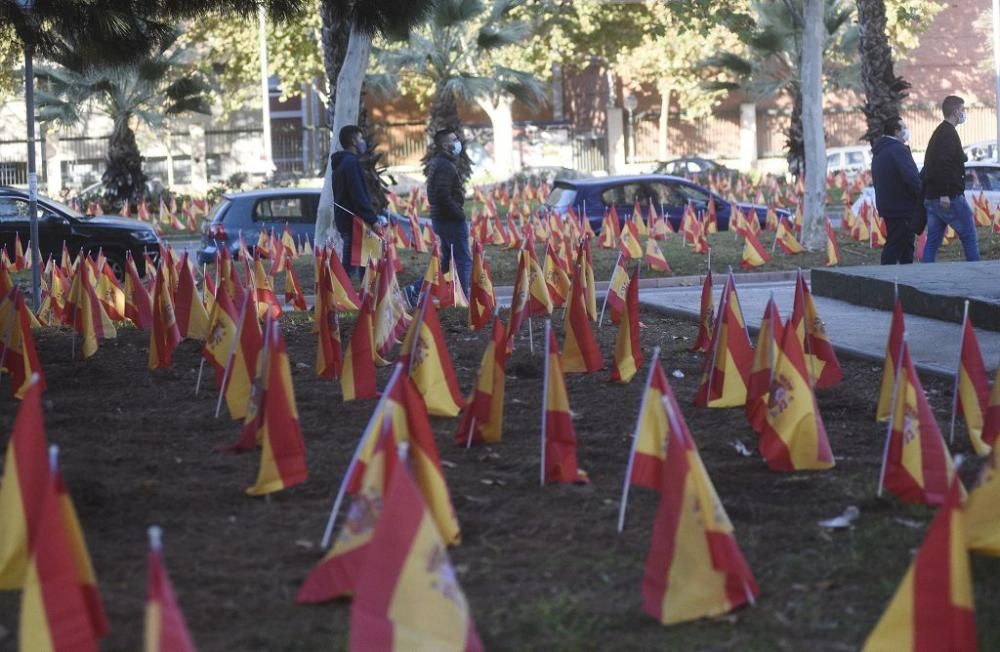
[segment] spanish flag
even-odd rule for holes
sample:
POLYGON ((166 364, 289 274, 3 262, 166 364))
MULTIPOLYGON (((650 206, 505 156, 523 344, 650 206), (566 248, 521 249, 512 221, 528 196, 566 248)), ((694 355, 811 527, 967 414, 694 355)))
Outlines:
POLYGON ((444 286, 445 281, 441 269, 441 264, 439 247, 435 245, 432 247, 430 256, 421 287, 421 294, 429 287, 432 298, 439 303, 443 300, 447 300, 448 296, 444 286))
POLYGON ((97 296, 95 287, 96 277, 90 257, 83 257, 83 263, 79 265, 73 279, 66 307, 71 326, 82 338, 81 359, 90 358, 97 351, 99 339, 109 339, 117 336, 117 331, 102 306, 97 296))
POLYGON ((601 352, 590 326, 585 303, 586 299, 583 284, 583 275, 581 267, 577 265, 574 270, 572 283, 569 293, 569 305, 566 311, 564 326, 564 345, 562 355, 563 370, 567 373, 590 373, 603 368, 604 364, 601 352))
POLYGON ((135 262, 129 252, 126 256, 126 270, 124 286, 125 317, 132 321, 135 326, 141 330, 148 331, 152 325, 152 315, 151 298, 139 275, 135 262))
POLYGON ((616 219, 612 217, 609 212, 605 212, 602 222, 598 243, 601 248, 610 249, 615 248, 618 237, 618 225, 616 219))
POLYGON ((309 310, 298 278, 292 266, 290 264, 285 271, 284 286, 284 296, 286 304, 291 303, 297 310, 304 311, 309 310))
POLYGON ((167 265, 163 263, 157 276, 155 288, 153 294, 153 325, 151 330, 150 347, 148 359, 149 370, 168 368, 172 365, 172 353, 177 347, 182 338, 177 324, 171 291, 168 286, 168 274, 164 273, 167 265))
POLYGON ((709 269, 704 279, 702 288, 700 304, 699 329, 696 340, 691 350, 697 352, 708 352, 712 341, 714 313, 713 284, 712 271, 709 269))
POLYGON ((633 210, 630 221, 635 224, 637 235, 644 236, 648 236, 649 232, 649 228, 642 215, 642 208, 637 197, 634 203, 633 210))
POLYGON ((898 357, 905 328, 903 311, 901 303, 897 296, 894 307, 883 366, 883 370, 876 412, 876 421, 883 422, 890 418, 893 408, 893 388, 896 381, 896 370, 898 366, 898 357))
POLYGON ((834 467, 833 456, 808 375, 804 354, 794 328, 789 324, 785 325, 780 349, 776 355, 768 396, 767 409, 760 432, 759 451, 771 470, 790 472, 806 470, 825 470, 834 467))
POLYGON ((631 259, 638 260, 643 257, 643 251, 639 239, 639 235, 634 221, 627 221, 622 229, 618 245, 619 250, 623 256, 631 259))
POLYGON ((786 220, 780 219, 778 223, 775 239, 778 245, 785 253, 790 255, 802 253, 804 250, 801 244, 799 243, 791 229, 786 225, 786 220))
POLYGON ((49 491, 50 473, 40 398, 43 388, 36 378, 29 386, 18 408, 5 455, 4 474, 0 480, 0 590, 12 590, 23 587, 30 552, 38 526, 45 493, 49 491))
POLYGON ((498 443, 502 436, 506 359, 505 344, 506 338, 502 321, 497 316, 494 320, 492 337, 485 350, 478 371, 476 383, 464 406, 456 435, 456 444, 461 445, 470 445, 469 439, 486 443, 498 443))
POLYGON ((990 389, 985 367, 979 345, 969 317, 966 313, 963 325, 963 331, 953 404, 959 413, 963 415, 974 451, 978 455, 986 455, 990 450, 990 446, 983 441, 984 415, 988 406, 990 389))
POLYGON ((31 330, 31 314, 26 307, 23 294, 16 287, 9 290, 6 295, 0 298, 0 353, 0 370, 5 370, 10 377, 10 389, 15 398, 22 399, 32 385, 37 382, 45 390, 44 377, 31 330))
POLYGON ((842 374, 836 354, 826 334, 823 322, 819 316, 809 288, 800 268, 797 275, 797 283, 791 319, 791 324, 797 335, 804 351, 807 368, 812 384, 818 388, 829 388, 840 382, 842 374))
POLYGON ((653 238, 649 238, 646 243, 644 260, 651 269, 661 272, 670 273, 671 269, 658 244, 653 238))
POLYGON ((543 274, 548 293, 550 297, 553 308, 563 307, 569 295, 571 283, 566 263, 559 255, 551 240, 546 244, 546 254, 543 269, 543 274))
POLYGON ((145 613, 144 642, 144 652, 194 652, 194 647, 183 616, 176 602, 171 582, 163 563, 159 528, 154 526, 150 528, 151 544, 147 559, 147 593, 145 613))
POLYGON ((701 382, 693 404, 699 407, 733 407, 745 405, 747 396, 746 389, 753 360, 753 354, 736 291, 734 277, 730 273, 722 293, 721 304, 713 329, 713 339, 704 360, 701 382))
POLYGON ((662 485, 663 463, 666 458, 667 441, 670 431, 669 421, 663 403, 664 397, 670 395, 670 400, 674 401, 667 377, 662 367, 657 349, 641 402, 633 439, 632 449, 626 481, 633 486, 640 486, 659 491, 662 485))
POLYGON ((308 475, 305 462, 305 448, 300 429, 287 350, 278 322, 272 320, 264 335, 266 342, 261 374, 263 381, 262 394, 256 415, 248 412, 246 419, 255 423, 257 438, 262 444, 261 460, 256 484, 245 491, 249 496, 258 496, 272 493, 303 483, 308 475))
POLYGON ((763 431, 767 415, 770 389, 774 380, 775 365, 783 337, 783 326, 775 303, 772 296, 766 305, 759 329, 753 356, 753 363, 747 387, 746 415, 753 429, 759 433, 763 431))
POLYGON ((951 482, 924 540, 895 594, 862 649, 866 652, 890 652, 936 650, 978 650, 971 574, 961 502, 963 488, 956 477, 951 482))
POLYGON ((179 282, 176 296, 175 307, 178 330, 182 338, 195 339, 204 341, 208 334, 208 314, 202 301, 198 294, 193 270, 188 261, 188 255, 186 251, 182 257, 179 282))
POLYGON ((384 259, 378 261, 376 287, 374 302, 373 331, 376 350, 381 359, 389 355, 393 347, 399 343, 401 337, 405 332, 411 320, 406 308, 393 266, 384 259))
POLYGON ((40 475, 41 484, 32 525, 29 535, 29 555, 25 573, 21 601, 19 644, 21 650, 51 650, 96 651, 98 634, 93 617, 80 583, 80 576, 71 535, 68 528, 53 477, 46 468, 40 475))
POLYGON ((539 263, 533 247, 530 243, 522 252, 522 255, 527 255, 528 281, 528 316, 551 315, 553 308, 552 300, 545 280, 545 276, 539 263))
POLYGON ((339 318, 332 298, 331 275, 328 269, 320 277, 314 312, 314 331, 317 335, 316 375, 321 378, 330 380, 341 376, 343 364, 343 357, 339 318))
POLYGON ((248 279, 247 284, 254 292, 258 319, 263 320, 268 314, 275 319, 281 316, 282 310, 274 291, 272 279, 267 273, 259 256, 260 252, 255 249, 252 267, 248 267, 247 272, 248 279))
POLYGON ((748 231, 745 235, 745 242, 742 257, 741 266, 746 269, 762 266, 770 261, 770 257, 757 238, 753 233, 748 231))
POLYGON ((331 248, 324 248, 325 258, 332 274, 334 304, 338 311, 356 311, 360 309, 361 303, 343 266, 337 253, 331 248))
POLYGON ((610 307, 612 323, 618 324, 625 308, 625 299, 628 288, 630 276, 626 268, 627 260, 621 253, 618 257, 610 279, 605 298, 605 305, 610 307))
POLYGON ((618 330, 614 352, 614 362, 609 380, 625 384, 629 383, 643 363, 641 348, 639 338, 639 310, 638 295, 639 273, 638 265, 632 274, 626 295, 625 308, 618 326, 618 330))
POLYGON ((589 483, 588 475, 577 467, 576 449, 577 445, 575 428, 573 424, 564 377, 559 357, 558 344, 551 326, 551 320, 546 320, 546 348, 545 352, 546 364, 544 378, 541 436, 542 441, 541 480, 543 485, 550 483, 589 483))
POLYGON ((360 652, 371 650, 432 650, 444 652, 480 652, 482 648, 466 601, 449 560, 441 537, 426 503, 408 469, 401 464, 389 480, 381 513, 375 526, 364 565, 360 572, 352 605, 349 649, 360 652))
POLYGON ((969 549, 979 553, 994 556, 1000 556, 1000 471, 997 467, 996 451, 989 458, 981 473, 979 483, 971 492, 964 506, 964 522, 969 549))
POLYGON ((887 435, 889 439, 883 460, 879 486, 879 495, 883 487, 904 502, 937 505, 944 503, 950 482, 955 474, 952 460, 911 360, 904 333, 897 359, 896 384, 893 391, 894 403, 887 435))
POLYGON ((482 245, 477 242, 472 242, 472 262, 470 304, 468 315, 470 329, 475 331, 485 327, 490 321, 496 307, 496 300, 494 288, 488 263, 485 258, 482 245))
POLYGON ((596 285, 593 268, 591 245, 590 246, 591 238, 587 237, 581 241, 577 255, 577 264, 582 265, 582 283, 585 289, 585 304, 588 316, 591 321, 597 321, 598 317, 596 295, 596 285))
POLYGON ((241 420, 245 418, 258 358, 263 345, 259 324, 254 313, 249 307, 249 298, 245 296, 241 311, 237 312, 230 299, 224 283, 219 285, 209 322, 208 334, 201 354, 214 366, 217 389, 223 393, 230 414, 233 419, 241 420))
POLYGON ((458 415, 463 404, 463 400, 458 387, 453 366, 445 343, 436 309, 431 304, 429 294, 425 292, 422 301, 419 317, 412 322, 402 344, 399 360, 404 366, 405 374, 411 378, 425 401, 428 413, 434 416, 452 417, 458 415))
POLYGON ((840 264, 841 258, 840 250, 832 224, 828 217, 826 218, 826 253, 827 259, 826 266, 836 266, 840 264))
POLYGON ((528 260, 523 248, 519 255, 518 267, 515 276, 511 301, 511 305, 506 332, 507 342, 505 349, 507 353, 512 352, 514 338, 518 333, 528 315, 529 295, 529 283, 528 260))
POLYGON ((125 303, 124 292, 121 285, 103 256, 99 256, 96 267, 99 271, 95 288, 99 299, 109 318, 113 321, 121 321, 125 319, 125 303))
POLYGON ((383 238, 374 232, 371 227, 358 217, 354 215, 351 254, 351 265, 358 267, 366 267, 370 261, 376 261, 382 258, 384 243, 383 238))
POLYGON ((993 447, 1000 436, 1000 368, 998 368, 997 375, 994 381, 992 389, 989 398, 984 421, 982 440, 988 446, 993 447))
POLYGON ((759 589, 735 539, 733 527, 702 462, 694 441, 672 396, 669 392, 661 401, 669 421, 659 505, 653 526, 653 532, 642 581, 643 611, 663 624, 673 624, 722 614, 754 601, 759 589))
POLYGON ((378 432, 371 435, 377 438, 377 442, 364 468, 359 487, 352 498, 344 521, 332 546, 306 577, 296 596, 296 602, 300 604, 322 603, 353 593, 360 573, 365 563, 367 551, 377 522, 382 510, 386 486, 398 463, 397 438, 394 429, 394 419, 383 414, 378 432))
POLYGON ((344 362, 340 382, 344 401, 375 398, 379 395, 376 388, 375 361, 376 356, 372 323, 372 310, 370 297, 361 302, 361 309, 355 322, 350 341, 344 356, 344 362))

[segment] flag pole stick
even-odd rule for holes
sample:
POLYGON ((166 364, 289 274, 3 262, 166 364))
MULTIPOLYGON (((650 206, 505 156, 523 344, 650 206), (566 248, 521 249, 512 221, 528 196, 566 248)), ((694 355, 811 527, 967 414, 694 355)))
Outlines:
POLYGON ((887 462, 889 447, 893 431, 896 408, 897 396, 901 379, 902 353, 906 345, 907 335, 904 329, 901 339, 896 365, 895 377, 893 386, 892 401, 892 407, 888 420, 886 440, 884 446, 877 493, 877 496, 881 496, 884 483, 884 479, 887 462))
MULTIPOLYGON (((534 354, 533 337, 533 333, 532 318, 529 310, 529 314, 527 318, 528 323, 529 337, 529 351, 532 355, 534 354)), ((529 301, 529 307, 530 305, 530 299, 529 301)))
POLYGON ((250 297, 250 293, 246 292, 235 334, 227 355, 227 360, 221 385, 214 418, 218 418, 221 410, 221 404, 225 395, 229 380, 230 374, 234 359, 236 347, 241 338, 241 334, 250 297))
POLYGON ((955 429, 958 399, 958 394, 961 371, 962 359, 965 338, 964 337, 965 330, 968 325, 969 300, 965 300, 962 327, 962 332, 959 351, 958 362, 954 379, 953 390, 953 396, 951 408, 951 415, 949 444, 953 444, 954 440, 955 429))
POLYGON ((204 366, 205 362, 205 358, 203 356, 200 363, 196 384, 195 391, 195 396, 198 396, 202 379, 204 366))
POLYGON ((618 533, 623 531, 627 506, 628 496, 630 487, 636 449, 643 416, 645 412, 650 387, 655 369, 659 360, 660 352, 660 347, 656 346, 652 353, 652 358, 639 408, 639 413, 633 433, 632 441, 626 468, 622 497, 620 505, 618 521, 618 533))
POLYGON ((815 356, 811 354, 810 331, 810 325, 806 315, 806 289, 804 277, 801 268, 797 268, 797 289, 800 284, 803 300, 803 337, 804 353, 809 363, 810 383, 814 387, 818 379, 815 368, 815 356))
POLYGON ((471 448, 473 437, 475 432, 476 420, 475 415, 472 415, 471 420, 470 427, 467 433, 467 437, 466 448, 467 450, 471 448))
MULTIPOLYGON (((740 315, 743 316, 742 307, 739 300, 738 294, 736 293, 735 278, 733 274, 732 266, 730 264, 729 269, 729 274, 732 280, 732 293, 736 300, 737 309, 740 311, 740 315)), ((744 331, 746 335, 748 341, 752 341, 749 335, 749 331, 746 322, 745 317, 743 317, 744 325, 744 331)))
POLYGON ((381 415, 384 420, 387 416, 391 419, 391 415, 383 414, 389 396, 402 372, 403 364, 396 363, 394 370, 385 388, 353 453, 346 472, 339 488, 321 540, 321 548, 326 549, 329 545, 332 536, 334 524, 349 481, 353 474, 361 452, 374 431, 377 418, 381 415))
POLYGON ((540 476, 540 485, 544 487, 545 481, 545 472, 546 456, 545 452, 546 444, 546 436, 547 416, 549 379, 549 357, 550 353, 549 346, 550 341, 551 321, 547 319, 545 323, 544 365, 543 382, 542 417, 541 422, 541 453, 540 476))
POLYGON ((711 393, 716 359, 718 352, 718 346, 720 337, 720 333, 724 312, 727 308, 729 293, 729 286, 732 281, 732 275, 730 274, 724 287, 720 299, 719 311, 715 322, 713 325, 711 357, 705 362, 709 365, 706 388, 706 408, 711 401, 711 393))

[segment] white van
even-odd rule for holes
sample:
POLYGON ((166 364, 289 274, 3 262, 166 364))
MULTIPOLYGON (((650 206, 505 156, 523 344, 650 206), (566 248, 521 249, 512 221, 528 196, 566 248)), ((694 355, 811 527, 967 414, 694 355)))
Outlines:
POLYGON ((831 174, 843 171, 849 179, 853 179, 857 175, 871 167, 872 155, 870 147, 865 145, 827 148, 827 173, 831 174))

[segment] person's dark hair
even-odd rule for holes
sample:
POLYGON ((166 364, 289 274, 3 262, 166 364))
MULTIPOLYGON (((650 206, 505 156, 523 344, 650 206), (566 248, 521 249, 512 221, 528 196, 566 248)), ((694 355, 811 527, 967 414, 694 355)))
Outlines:
POLYGON ((435 132, 433 137, 433 141, 436 147, 441 148, 443 145, 445 137, 456 132, 452 129, 442 129, 435 132))
POLYGON ((952 95, 948 95, 942 102, 941 108, 944 117, 946 118, 963 105, 964 105, 964 100, 960 97, 952 95))
POLYGON ((894 136, 902 128, 902 119, 898 116, 892 116, 884 121, 883 126, 883 134, 887 136, 894 136))
POLYGON ((355 135, 364 133, 357 125, 348 125, 343 127, 342 127, 339 133, 339 141, 342 148, 345 149, 353 145, 353 142, 355 135))

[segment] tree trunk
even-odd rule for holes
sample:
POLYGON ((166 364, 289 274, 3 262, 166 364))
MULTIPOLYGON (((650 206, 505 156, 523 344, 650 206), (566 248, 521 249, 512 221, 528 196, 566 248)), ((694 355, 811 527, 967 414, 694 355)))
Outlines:
POLYGON ((104 188, 104 198, 111 209, 119 209, 124 201, 128 200, 135 205, 144 193, 146 178, 142 171, 142 158, 136 142, 135 135, 129 124, 129 115, 115 120, 113 131, 110 137, 105 171, 102 177, 104 188))
MULTIPOLYGON (((336 99, 333 122, 331 126, 331 152, 339 150, 340 146, 337 137, 342 127, 357 123, 359 103, 363 81, 367 72, 371 47, 371 37, 352 29, 345 57, 337 78, 335 94, 336 99)), ((323 188, 320 196, 314 240, 315 246, 323 246, 329 243, 334 244, 340 240, 334 222, 334 200, 332 181, 332 168, 328 159, 326 166, 323 188)))
MULTIPOLYGON (((441 85, 437 88, 430 110, 430 114, 427 129, 427 149, 421 161, 426 175, 428 165, 435 154, 436 150, 433 140, 434 134, 444 129, 455 132, 464 142, 461 122, 458 112, 457 101, 453 92, 447 90, 445 86, 441 85)), ((456 161, 456 166, 463 181, 467 180, 471 175, 471 164, 466 147, 463 148, 462 152, 456 161)))
POLYGON ((867 131, 862 138, 873 145, 882 133, 883 125, 886 119, 899 115, 902 101, 906 96, 910 84, 894 73, 892 54, 886 32, 886 13, 884 0, 856 0, 858 14, 859 44, 861 67, 861 79, 866 93, 866 103, 863 109, 867 119, 867 131))
POLYGON ((328 96, 327 109, 328 114, 327 124, 332 125, 334 121, 337 79, 344 60, 351 31, 351 24, 349 18, 342 12, 337 11, 336 3, 330 0, 321 0, 320 7, 322 26, 321 37, 323 49, 323 57, 328 96))
POLYGON ((802 112, 803 103, 801 86, 799 83, 789 84, 789 90, 792 95, 793 102, 789 125, 786 131, 786 160, 788 164, 789 173, 795 177, 802 177, 805 173, 805 151, 803 131, 802 112))
POLYGON ((805 156, 805 189, 802 232, 802 244, 812 251, 825 245, 825 179, 826 175, 823 121, 822 70, 822 55, 824 35, 824 0, 805 0, 803 15, 803 28, 801 74, 802 116, 805 156))
POLYGON ((665 83, 658 84, 658 90, 661 100, 661 106, 658 127, 658 140, 657 159, 662 162, 667 160, 669 155, 669 114, 671 91, 669 84, 665 83))
POLYGON ((513 128, 512 109, 513 97, 505 93, 500 93, 495 104, 493 98, 485 97, 479 98, 477 102, 487 115, 491 123, 493 134, 494 177, 498 181, 506 181, 513 173, 513 128))

